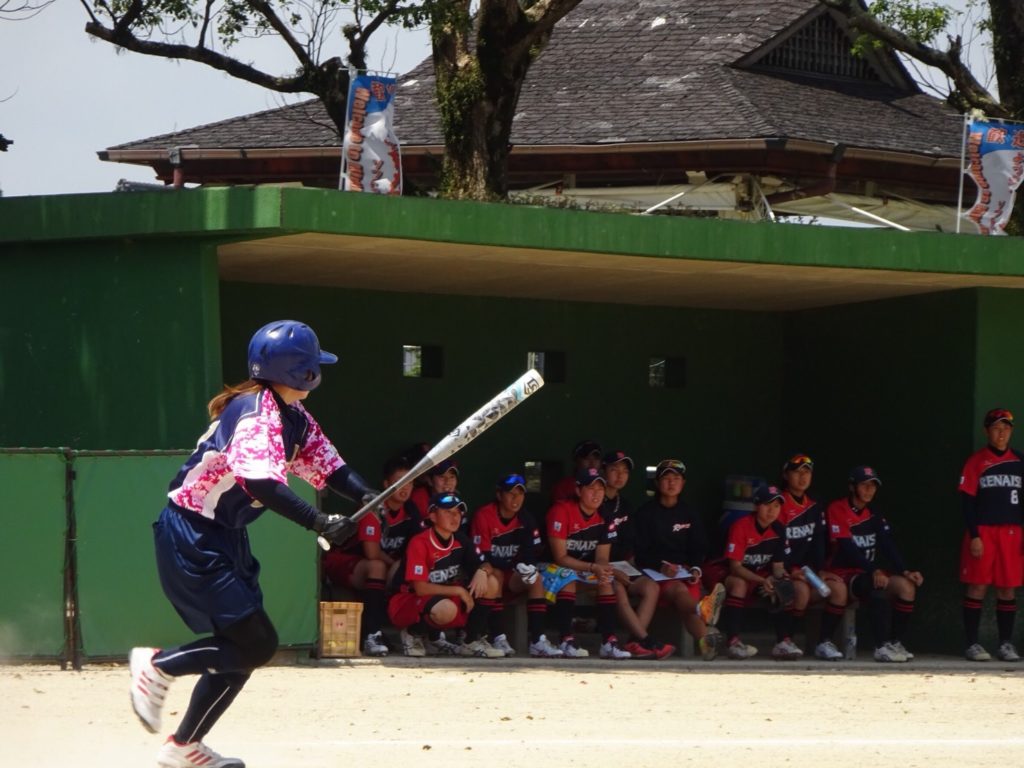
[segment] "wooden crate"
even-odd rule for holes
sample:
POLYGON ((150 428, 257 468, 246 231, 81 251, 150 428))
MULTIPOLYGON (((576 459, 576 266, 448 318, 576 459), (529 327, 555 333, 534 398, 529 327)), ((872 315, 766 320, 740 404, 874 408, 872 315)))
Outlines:
POLYGON ((318 649, 319 656, 324 658, 357 657, 361 655, 359 648, 361 633, 361 616, 364 604, 356 602, 320 602, 319 609, 320 631, 318 649))

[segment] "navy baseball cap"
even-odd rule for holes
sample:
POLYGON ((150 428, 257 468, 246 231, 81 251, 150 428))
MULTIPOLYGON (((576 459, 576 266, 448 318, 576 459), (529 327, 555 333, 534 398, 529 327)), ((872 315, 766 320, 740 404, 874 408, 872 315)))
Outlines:
POLYGON ((780 489, 774 485, 761 485, 753 492, 753 502, 758 505, 763 504, 768 504, 775 500, 783 500, 783 495, 780 489))
POLYGON ((454 472, 458 477, 459 473, 458 464, 452 459, 445 459, 437 464, 428 471, 428 474, 435 476, 443 475, 450 470, 454 472))
POLYGON ((602 458, 602 466, 607 466, 614 463, 623 462, 627 463, 630 470, 634 468, 634 460, 623 451, 617 450, 606 453, 602 458))
POLYGON ((850 471, 849 482, 853 484, 858 484, 867 481, 872 481, 881 487, 881 482, 873 468, 869 466, 857 466, 850 471))
POLYGON ((517 487, 521 487, 524 491, 526 490, 525 479, 521 474, 513 473, 505 476, 498 480, 496 487, 502 491, 510 491, 517 487))
POLYGON ((437 509, 458 509, 463 514, 467 513, 468 507, 458 494, 450 492, 436 494, 431 498, 428 507, 428 512, 437 509))
POLYGON ((573 453, 574 458, 583 458, 596 454, 600 456, 602 452, 600 444, 593 440, 590 439, 579 442, 574 448, 573 453))
POLYGON ((685 478, 686 474, 686 466, 682 461, 675 459, 666 459, 659 462, 656 466, 654 476, 655 480, 659 479, 664 475, 670 472, 674 472, 685 478))
POLYGON ((987 412, 984 419, 984 427, 987 428, 1000 421, 1004 421, 1012 427, 1014 423, 1014 418, 1012 412, 1007 409, 1001 408, 996 408, 987 412))
POLYGON ((597 469, 593 467, 579 470, 575 476, 577 487, 585 487, 597 482, 606 483, 605 479, 597 469))
POLYGON ((783 472, 799 469, 805 466, 813 470, 814 464, 813 460, 807 454, 795 454, 788 459, 783 466, 783 472))

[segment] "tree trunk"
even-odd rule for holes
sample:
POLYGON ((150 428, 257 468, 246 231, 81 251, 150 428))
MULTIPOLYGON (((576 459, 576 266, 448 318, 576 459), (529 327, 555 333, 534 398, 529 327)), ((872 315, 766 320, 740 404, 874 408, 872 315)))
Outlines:
POLYGON ((508 191, 507 163, 511 148, 510 138, 521 89, 531 65, 547 43, 554 25, 578 4, 581 0, 540 0, 525 11, 517 0, 482 0, 472 16, 470 0, 451 0, 431 21, 437 99, 446 148, 441 183, 442 196, 453 199, 504 200, 508 191))

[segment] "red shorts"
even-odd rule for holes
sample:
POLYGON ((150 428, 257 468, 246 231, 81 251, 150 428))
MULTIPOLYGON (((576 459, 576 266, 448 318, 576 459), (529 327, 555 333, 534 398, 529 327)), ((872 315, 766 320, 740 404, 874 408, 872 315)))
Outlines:
POLYGON ((419 596, 410 592, 401 592, 392 596, 388 603, 388 616, 390 621, 395 627, 403 629, 416 624, 422 621, 431 627, 438 629, 457 628, 465 626, 468 616, 461 600, 457 598, 451 598, 457 607, 457 613, 452 622, 441 626, 430 619, 428 605, 435 603, 440 599, 449 599, 437 595, 419 596))
POLYGON ((701 583, 692 583, 687 581, 671 580, 656 582, 659 589, 659 594, 658 607, 667 607, 670 605, 666 593, 670 588, 677 584, 681 584, 686 589, 695 600, 699 601, 703 595, 701 583))
POLYGON ((332 585, 340 587, 352 587, 351 581, 354 570, 357 564, 364 559, 362 555, 332 549, 323 556, 323 574, 328 578, 332 585))
POLYGON ((998 588, 1016 588, 1024 584, 1024 556, 1022 556, 1022 528, 1018 525, 980 525, 977 530, 984 547, 982 557, 976 558, 970 554, 970 535, 965 532, 961 547, 960 570, 960 581, 965 584, 992 585, 998 588))

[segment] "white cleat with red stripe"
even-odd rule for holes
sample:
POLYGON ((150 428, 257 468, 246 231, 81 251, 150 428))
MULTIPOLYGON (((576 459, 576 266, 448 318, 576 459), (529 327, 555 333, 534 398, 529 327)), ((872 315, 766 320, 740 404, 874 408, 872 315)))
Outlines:
POLYGON ((173 678, 153 666, 152 659, 159 649, 138 647, 131 650, 129 662, 131 678, 131 698, 133 709, 146 729, 155 734, 161 730, 161 714, 168 688, 173 678))
POLYGON ((157 763, 163 768, 245 768, 244 762, 237 758, 227 758, 220 755, 200 741, 193 742, 183 745, 177 743, 170 735, 158 754, 157 763))

